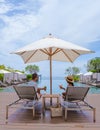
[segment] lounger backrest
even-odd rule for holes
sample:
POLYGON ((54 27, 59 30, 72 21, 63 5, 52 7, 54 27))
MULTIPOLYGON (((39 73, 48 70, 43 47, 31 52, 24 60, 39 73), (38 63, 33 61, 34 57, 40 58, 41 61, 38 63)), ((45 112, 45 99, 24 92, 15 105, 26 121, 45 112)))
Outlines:
POLYGON ((89 87, 68 87, 67 89, 66 96, 66 100, 84 100, 84 99, 86 96, 89 90, 89 87))
POLYGON ((35 89, 34 86, 13 86, 16 92, 20 99, 28 99, 33 100, 37 99, 37 94, 35 89))

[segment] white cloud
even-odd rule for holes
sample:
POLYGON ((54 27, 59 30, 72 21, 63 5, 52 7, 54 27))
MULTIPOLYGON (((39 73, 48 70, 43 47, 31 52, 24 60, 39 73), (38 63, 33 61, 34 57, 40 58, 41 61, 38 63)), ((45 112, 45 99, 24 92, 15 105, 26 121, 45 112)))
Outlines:
MULTIPOLYGON (((1 26, 3 26, 0 31, 0 50, 1 54, 8 56, 8 59, 1 56, 2 60, 5 64, 7 60, 7 63, 9 58, 10 60, 9 64, 12 64, 11 61, 13 62, 13 58, 8 53, 18 48, 35 40, 37 40, 43 37, 49 33, 53 33, 56 37, 61 38, 65 40, 71 41, 74 43, 82 45, 85 47, 90 47, 91 43, 89 42, 100 40, 100 31, 99 27, 100 21, 100 8, 99 10, 100 5, 100 1, 98 0, 93 1, 89 0, 79 1, 81 0, 74 0, 76 1, 70 0, 62 0, 64 1, 58 0, 27 0, 18 4, 9 2, 2 0, 0 4, 0 19, 5 23, 1 26), (19 12, 22 11, 22 13, 19 12)), ((20 58, 16 57, 14 60, 14 63, 20 62, 20 58)), ((78 62, 79 66, 83 66, 81 65, 85 62, 78 62)), ((83 58, 83 60, 87 61, 89 59, 83 58)), ((25 65, 22 62, 23 66, 25 65)))
POLYGON ((12 10, 13 5, 8 3, 4 0, 0 0, 0 14, 4 14, 11 10, 12 10))
POLYGON ((9 43, 9 41, 14 39, 15 40, 20 39, 24 33, 27 33, 33 29, 34 29, 38 26, 39 22, 37 21, 36 17, 32 16, 32 14, 28 14, 30 15, 19 15, 11 17, 5 16, 6 17, 2 16, 2 18, 6 25, 2 30, 2 35, 5 36, 6 36, 6 39, 9 43))
POLYGON ((83 1, 77 0, 73 2, 66 1, 64 0, 63 2, 58 0, 52 0, 48 2, 46 1, 44 6, 41 9, 39 15, 39 19, 41 22, 41 24, 40 31, 49 32, 53 33, 59 36, 60 37, 62 37, 67 40, 81 44, 83 44, 95 40, 93 39, 98 40, 97 38, 99 34, 99 25, 100 21, 99 14, 100 16, 100 11, 99 6, 100 8, 100 2, 97 0, 95 2, 90 0, 86 1, 83 1))
POLYGON ((0 46, 1 49, 0 50, 4 52, 5 50, 5 52, 9 52, 16 49, 17 48, 21 46, 21 44, 23 44, 27 39, 27 35, 31 35, 30 32, 31 31, 35 29, 37 28, 35 27, 37 27, 39 23, 36 18, 37 17, 32 16, 32 14, 28 14, 30 15, 19 15, 11 17, 5 16, 3 16, 1 17, 5 23, 5 27, 0 31, 0 38, 1 36, 0 43, 1 43, 0 46), (10 48, 7 47, 9 46, 10 48))
MULTIPOLYGON (((30 9, 30 5, 34 7, 35 0, 31 1, 27 0, 25 4, 19 4, 19 6, 18 7, 14 5, 10 4, 13 10, 17 8, 17 10, 20 9, 27 12, 26 14, 16 14, 10 17, 5 15, 2 15, 1 18, 3 19, 7 26, 2 30, 2 35, 6 34, 5 35, 7 40, 10 42, 11 39, 15 39, 22 40, 30 41, 34 40, 33 36, 32 38, 30 37, 32 33, 36 35, 37 33, 39 38, 44 36, 45 35, 49 34, 47 33, 52 33, 57 36, 66 40, 67 40, 80 44, 86 44, 91 41, 94 41, 99 39, 99 28, 98 28, 100 21, 99 15, 100 13, 99 8, 100 2, 97 0, 95 2, 90 0, 86 1, 82 1, 78 0, 74 1, 74 2, 66 0, 63 0, 63 2, 59 0, 49 0, 47 1, 43 0, 37 1, 41 3, 41 7, 36 7, 39 8, 37 14, 34 14, 34 11, 30 9), (28 40, 23 36, 25 35, 28 39, 28 40)), ((8 4, 4 5, 7 6, 7 5, 8 4)))

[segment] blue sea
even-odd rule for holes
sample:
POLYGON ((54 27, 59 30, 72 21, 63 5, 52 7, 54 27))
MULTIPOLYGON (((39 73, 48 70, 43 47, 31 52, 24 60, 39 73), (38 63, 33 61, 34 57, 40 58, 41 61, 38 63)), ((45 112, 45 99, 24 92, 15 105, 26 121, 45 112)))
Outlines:
MULTIPOLYGON (((59 86, 59 85, 63 85, 66 89, 67 85, 67 83, 64 78, 62 78, 56 77, 58 78, 53 78, 52 83, 52 93, 59 93, 60 94, 64 91, 60 89, 59 86)), ((80 82, 75 82, 74 85, 78 87, 81 86, 83 87, 88 86, 90 87, 89 93, 98 94, 100 94, 100 88, 94 87, 96 86, 91 86, 84 84, 78 83, 80 82)), ((43 78, 39 81, 38 86, 38 87, 42 87, 47 86, 47 90, 46 93, 50 93, 50 82, 49 78, 43 78)), ((3 91, 8 92, 13 92, 14 91, 12 87, 7 87, 6 89, 5 87, 3 91)), ((44 91, 43 91, 40 93, 44 93, 44 91)))

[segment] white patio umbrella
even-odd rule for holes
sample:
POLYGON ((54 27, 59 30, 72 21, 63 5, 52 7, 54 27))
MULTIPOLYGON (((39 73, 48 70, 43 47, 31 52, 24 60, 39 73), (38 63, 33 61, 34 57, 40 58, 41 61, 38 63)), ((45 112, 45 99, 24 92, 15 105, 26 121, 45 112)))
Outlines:
POLYGON ((88 72, 84 74, 84 76, 88 76, 93 74, 93 72, 88 72))
POLYGON ((9 73, 11 72, 1 69, 0 72, 2 74, 9 73))
POLYGON ((36 62, 45 60, 49 60, 50 62, 50 94, 52 94, 52 60, 59 61, 68 62, 72 62, 78 57, 83 54, 92 53, 92 51, 90 50, 79 46, 63 40, 59 39, 58 39, 54 37, 50 34, 49 35, 49 36, 37 41, 30 44, 14 52, 11 52, 19 55, 20 55, 26 64, 27 63, 36 62))
POLYGON ((77 74, 78 76, 83 75, 83 73, 79 73, 77 74))
POLYGON ((18 74, 24 74, 21 72, 14 72, 18 74))

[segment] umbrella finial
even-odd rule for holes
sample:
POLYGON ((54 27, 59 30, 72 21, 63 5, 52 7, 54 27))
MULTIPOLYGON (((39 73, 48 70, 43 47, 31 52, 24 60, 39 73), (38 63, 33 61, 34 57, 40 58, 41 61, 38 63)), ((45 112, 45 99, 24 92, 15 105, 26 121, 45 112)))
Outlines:
POLYGON ((51 33, 50 32, 48 37, 51 38, 53 37, 51 33))
POLYGON ((49 33, 49 37, 50 36, 53 34, 49 33))

